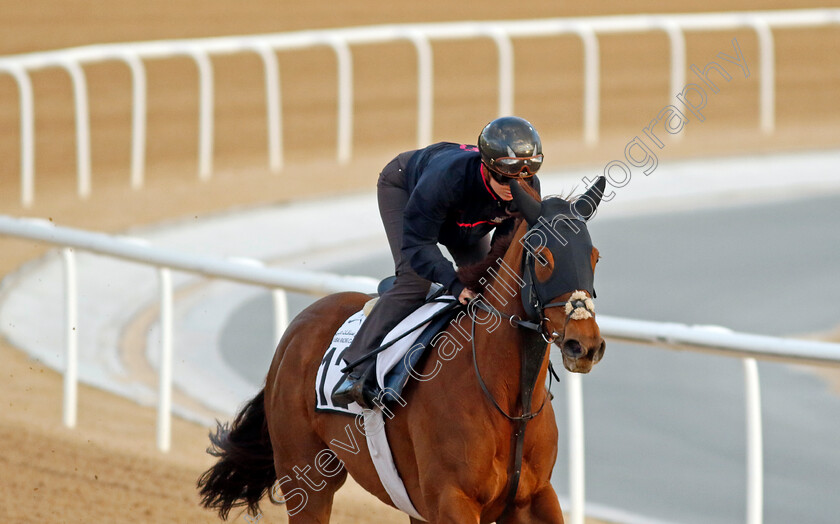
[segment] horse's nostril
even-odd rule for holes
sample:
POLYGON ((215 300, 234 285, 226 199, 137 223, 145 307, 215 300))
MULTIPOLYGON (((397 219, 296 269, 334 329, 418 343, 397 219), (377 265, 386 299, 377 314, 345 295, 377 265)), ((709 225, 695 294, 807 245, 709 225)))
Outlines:
POLYGON ((570 357, 575 358, 579 357, 585 353, 584 349, 580 342, 572 339, 573 340, 566 340, 563 345, 562 349, 563 353, 570 357))
POLYGON ((601 360, 603 357, 605 351, 605 347, 606 345, 604 340, 602 340, 595 354, 594 360, 597 362, 601 360))

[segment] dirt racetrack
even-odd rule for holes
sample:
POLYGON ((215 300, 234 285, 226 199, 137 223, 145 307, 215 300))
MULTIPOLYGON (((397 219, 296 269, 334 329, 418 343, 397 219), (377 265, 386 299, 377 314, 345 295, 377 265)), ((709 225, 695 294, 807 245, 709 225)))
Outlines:
MULTIPOLYGON (((197 183, 197 81, 195 67, 185 59, 149 62, 149 120, 146 186, 138 192, 129 190, 130 76, 123 66, 107 64, 86 67, 92 112, 93 194, 86 202, 75 198, 75 134, 71 87, 66 73, 49 69, 32 74, 36 113, 36 202, 30 210, 20 207, 18 92, 10 77, 0 74, 0 208, 3 214, 47 217, 63 225, 116 232, 140 225, 204 215, 232 208, 372 188, 377 171, 394 153, 414 147, 416 63, 409 44, 354 48, 354 161, 345 167, 335 164, 335 61, 329 49, 280 54, 287 164, 281 175, 266 172, 264 98, 261 66, 256 56, 215 57, 216 121, 215 174, 209 182, 197 183)), ((204 452, 207 429, 175 419, 172 452, 163 456, 154 450, 154 411, 88 387, 81 387, 78 429, 64 430, 60 417, 61 377, 4 343, 0 343, 0 522, 214 522, 215 515, 199 508, 193 482, 212 461, 204 452)), ((132 0, 58 2, 0 0, 0 54, 4 55, 95 43, 262 33, 383 23, 626 14, 626 2, 575 3, 540 0, 528 2, 386 2, 378 0, 343 2, 132 0)), ((777 132, 769 137, 758 133, 758 65, 756 36, 750 31, 687 34, 688 62, 704 65, 720 53, 732 54, 732 37, 737 39, 753 74, 748 79, 737 75, 708 101, 704 122, 689 123, 683 140, 667 142, 658 159, 840 146, 840 27, 829 29, 776 31, 777 132)), ((574 37, 516 41, 516 112, 532 121, 543 135, 549 170, 572 165, 593 165, 593 175, 623 150, 668 101, 667 40, 664 34, 601 37, 601 143, 587 148, 581 139, 582 49, 574 37)), ((434 139, 473 142, 481 126, 495 116, 496 79, 495 52, 490 42, 435 43, 435 100, 434 139)), ((335 505, 335 522, 406 522, 404 517, 351 486, 341 491, 335 505)), ((711 0, 702 4, 704 11, 829 7, 833 2, 711 0)), ((0 274, 5 274, 46 250, 41 246, 0 237, 0 274)), ((695 4, 646 0, 633 3, 633 13, 652 13, 696 10, 695 4)), ((282 509, 268 507, 263 522, 285 522, 282 509)))

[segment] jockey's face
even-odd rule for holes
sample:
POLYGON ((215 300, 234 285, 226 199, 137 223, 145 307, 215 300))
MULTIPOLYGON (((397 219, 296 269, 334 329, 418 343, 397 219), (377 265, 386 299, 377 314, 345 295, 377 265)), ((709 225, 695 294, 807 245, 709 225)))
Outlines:
POLYGON ((494 177, 490 176, 489 179, 490 187, 502 200, 509 201, 513 199, 512 192, 511 194, 510 184, 503 185, 496 181, 494 177))
POLYGON ((513 197, 511 192, 510 185, 513 180, 517 180, 521 182, 525 181, 529 182, 534 175, 529 166, 522 169, 515 175, 507 175, 494 171, 482 162, 481 167, 481 172, 485 179, 490 185, 493 191, 501 198, 506 201, 511 201, 513 197))

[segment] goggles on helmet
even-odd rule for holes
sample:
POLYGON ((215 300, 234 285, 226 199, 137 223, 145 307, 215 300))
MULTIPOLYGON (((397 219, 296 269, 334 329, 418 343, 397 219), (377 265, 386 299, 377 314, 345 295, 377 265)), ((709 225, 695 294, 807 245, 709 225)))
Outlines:
POLYGON ((543 161, 543 155, 539 154, 531 157, 501 157, 492 160, 489 169, 506 177, 521 178, 526 178, 534 175, 539 169, 543 161), (527 171, 528 175, 522 175, 523 171, 527 171))
POLYGON ((530 180, 535 175, 527 170, 518 175, 510 176, 504 175, 493 170, 488 168, 487 171, 490 177, 498 183, 504 186, 508 186, 512 181, 517 180, 530 180))

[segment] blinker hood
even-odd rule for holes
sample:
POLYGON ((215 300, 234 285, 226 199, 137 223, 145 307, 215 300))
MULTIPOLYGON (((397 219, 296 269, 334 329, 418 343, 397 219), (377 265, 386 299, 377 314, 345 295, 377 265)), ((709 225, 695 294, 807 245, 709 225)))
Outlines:
POLYGON ((531 197, 515 182, 510 185, 517 209, 522 213, 529 225, 528 231, 521 240, 525 252, 522 269, 525 283, 522 296, 526 313, 533 318, 541 316, 543 306, 563 295, 578 290, 587 291, 594 299, 594 272, 591 261, 593 245, 585 221, 594 214, 600 199, 605 181, 602 177, 594 186, 577 200, 571 203, 558 197, 549 198, 540 202, 531 197), (539 253, 546 249, 551 255, 554 266, 550 277, 544 281, 539 281, 536 276, 536 266, 546 262, 544 256, 539 253), (583 200, 587 205, 578 205, 583 200))
POLYGON ((544 211, 549 211, 548 216, 540 216, 536 225, 530 227, 521 241, 525 250, 523 261, 523 274, 534 276, 533 283, 543 304, 561 295, 578 290, 588 291, 594 298, 594 272, 591 262, 593 245, 585 222, 569 212, 568 203, 558 198, 552 198, 543 202, 544 211), (544 249, 549 251, 553 260, 553 270, 551 276, 544 282, 540 282, 533 274, 538 266, 547 262, 540 251, 544 249))

